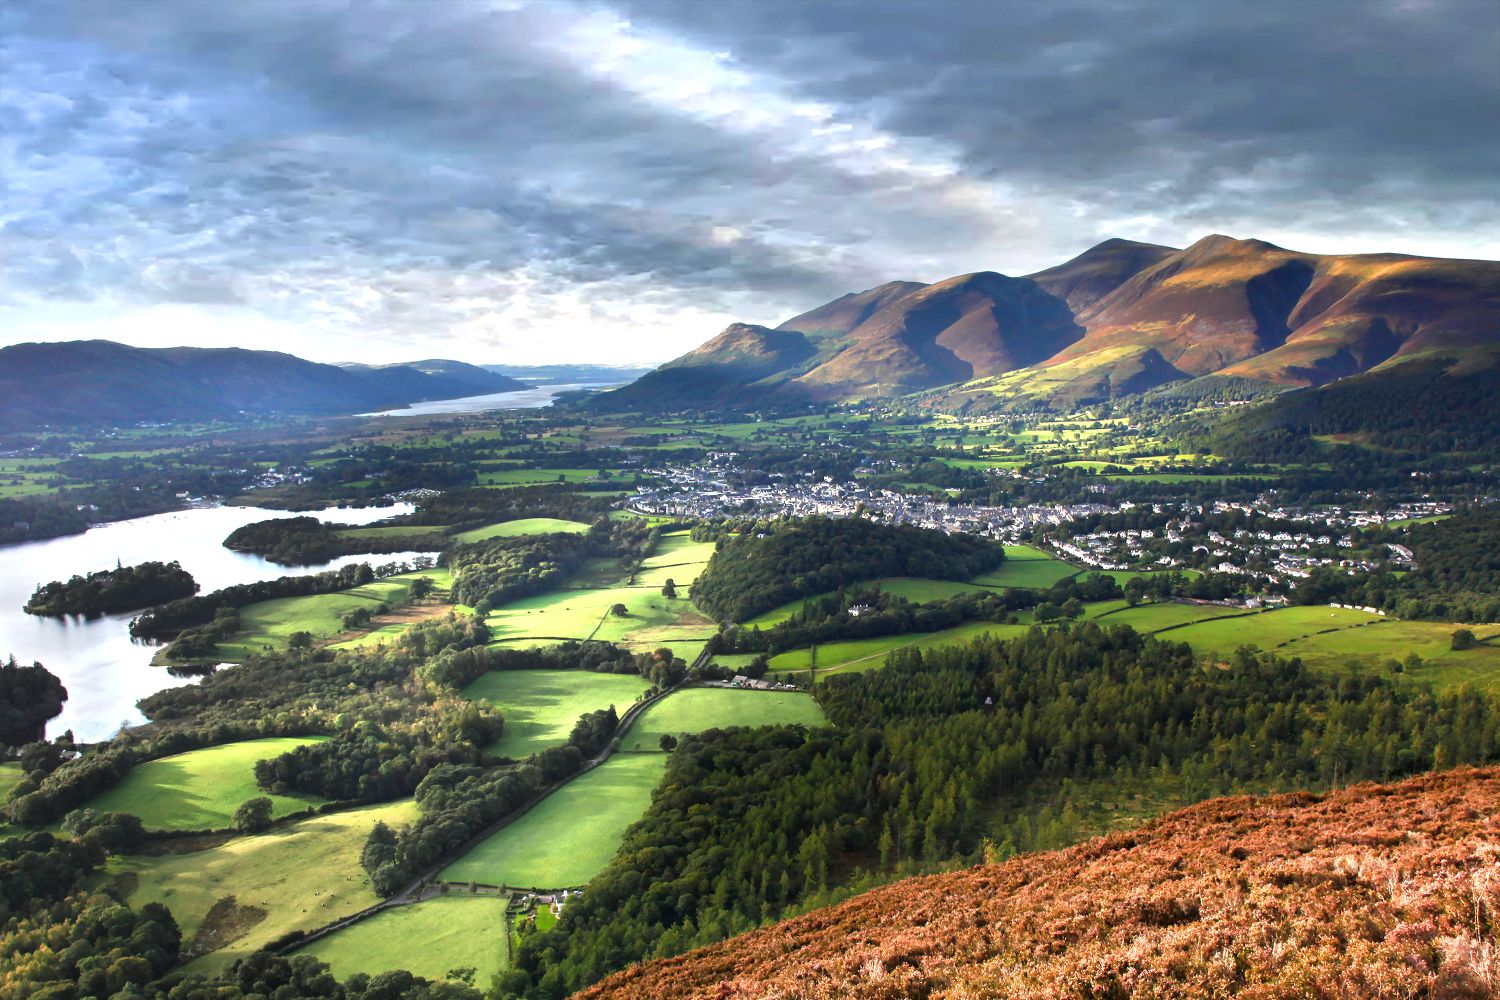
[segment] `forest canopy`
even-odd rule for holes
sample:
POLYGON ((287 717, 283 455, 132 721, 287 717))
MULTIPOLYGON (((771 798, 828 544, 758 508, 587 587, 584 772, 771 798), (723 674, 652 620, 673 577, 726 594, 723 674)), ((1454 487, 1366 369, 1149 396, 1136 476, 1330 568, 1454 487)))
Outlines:
POLYGON ((884 525, 860 518, 834 519, 808 516, 769 524, 766 530, 722 536, 713 557, 692 588, 692 598, 701 609, 719 620, 742 621, 795 599, 886 576, 908 576, 962 581, 999 566, 1005 557, 1000 544, 976 536, 905 526, 884 525))

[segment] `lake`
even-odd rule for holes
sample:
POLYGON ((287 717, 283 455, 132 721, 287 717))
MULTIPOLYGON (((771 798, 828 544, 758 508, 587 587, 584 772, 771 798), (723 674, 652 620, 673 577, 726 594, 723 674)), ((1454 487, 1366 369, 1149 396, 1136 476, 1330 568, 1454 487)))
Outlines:
POLYGON ((92 741, 110 737, 123 725, 146 721, 134 705, 138 699, 162 689, 194 681, 177 677, 150 662, 158 647, 135 642, 127 633, 131 614, 110 615, 91 620, 43 618, 26 614, 21 609, 39 583, 150 560, 177 561, 195 577, 203 594, 234 584, 305 574, 365 561, 376 563, 410 560, 416 553, 347 556, 317 567, 287 567, 222 547, 223 539, 236 528, 260 520, 311 514, 329 522, 364 524, 411 511, 409 503, 385 507, 294 512, 245 507, 207 507, 160 514, 97 526, 83 534, 0 548, 0 658, 14 654, 19 662, 40 662, 61 679, 70 693, 62 714, 47 725, 49 738, 71 728, 78 740, 92 741))
POLYGON ((360 415, 397 417, 480 412, 504 409, 537 408, 549 405, 560 393, 599 387, 605 383, 588 383, 539 386, 520 390, 442 400, 433 400, 411 404, 405 407, 360 415))

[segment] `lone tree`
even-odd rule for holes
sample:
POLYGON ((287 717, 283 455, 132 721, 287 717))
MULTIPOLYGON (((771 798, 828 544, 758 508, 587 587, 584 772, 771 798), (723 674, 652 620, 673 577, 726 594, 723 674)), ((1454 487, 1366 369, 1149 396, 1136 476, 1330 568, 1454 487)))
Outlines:
POLYGON ((674 599, 678 596, 674 580, 669 577, 662 588, 661 592, 663 596, 669 599, 674 599))
POLYGON ((671 734, 663 734, 659 740, 659 746, 662 751, 669 752, 674 751, 678 744, 678 738, 671 734))
POLYGON ((310 631, 294 631, 288 638, 288 649, 308 649, 312 647, 313 641, 313 637, 310 631))
POLYGON ((610 609, 610 613, 615 616, 622 617, 626 617, 629 613, 625 604, 621 603, 614 603, 610 609))
POLYGON ((435 587, 434 581, 428 577, 417 577, 412 583, 409 593, 412 600, 416 601, 424 599, 434 591, 435 587))
POLYGON ((1475 648, 1477 644, 1477 638, 1472 630, 1465 628, 1460 628, 1452 633, 1450 645, 1451 649, 1455 651, 1469 650, 1475 648))
POLYGON ((269 797, 258 797, 245 802, 238 807, 233 816, 234 827, 243 833, 256 833, 264 831, 270 827, 272 819, 273 803, 269 797))

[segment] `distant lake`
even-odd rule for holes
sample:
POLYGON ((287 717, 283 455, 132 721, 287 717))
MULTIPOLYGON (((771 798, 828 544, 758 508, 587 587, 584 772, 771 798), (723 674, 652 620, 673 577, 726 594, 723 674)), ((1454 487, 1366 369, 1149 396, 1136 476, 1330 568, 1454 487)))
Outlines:
POLYGON ((246 507, 209 507, 166 513, 97 526, 83 534, 0 548, 0 659, 13 654, 22 663, 40 662, 61 679, 70 693, 62 714, 47 725, 49 737, 71 728, 79 740, 94 741, 112 736, 122 725, 144 722, 134 702, 161 689, 194 682, 149 664, 158 647, 133 641, 127 630, 132 614, 111 615, 91 620, 43 618, 26 614, 21 609, 39 583, 150 560, 179 561, 198 581, 201 595, 231 585, 311 573, 359 562, 379 563, 408 560, 417 553, 348 556, 320 566, 286 567, 223 547, 222 542, 234 529, 254 521, 310 514, 331 522, 364 524, 412 511, 412 505, 292 512, 246 507))
POLYGON ((575 390, 597 388, 607 383, 587 383, 538 386, 521 390, 415 403, 405 407, 359 415, 364 416, 411 416, 479 412, 503 409, 538 408, 549 405, 559 394, 575 390))

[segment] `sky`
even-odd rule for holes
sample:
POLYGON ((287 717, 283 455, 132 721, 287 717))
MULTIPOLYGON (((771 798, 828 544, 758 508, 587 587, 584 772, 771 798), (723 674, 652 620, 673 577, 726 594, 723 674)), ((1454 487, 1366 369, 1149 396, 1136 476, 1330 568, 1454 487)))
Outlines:
POLYGON ((1260 238, 1298 250, 1500 258, 1500 2, 1457 0, 1011 2, 728 0, 692 3, 495 0, 108 0, 92 2, 7 2, 0 6, 0 343, 104 337, 140 346, 235 346, 282 350, 321 361, 390 362, 442 356, 479 363, 657 363, 695 347, 733 320, 772 324, 843 294, 897 279, 930 281, 981 269, 1020 275, 1058 263, 1111 236, 1182 246, 1211 233, 1260 238))

